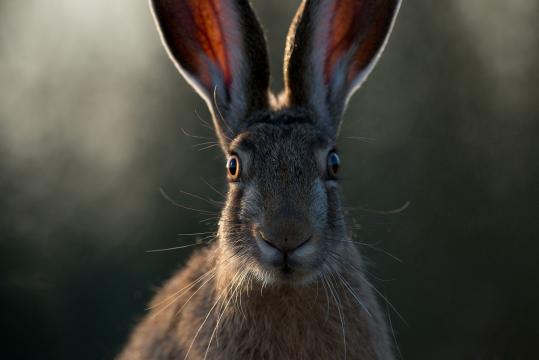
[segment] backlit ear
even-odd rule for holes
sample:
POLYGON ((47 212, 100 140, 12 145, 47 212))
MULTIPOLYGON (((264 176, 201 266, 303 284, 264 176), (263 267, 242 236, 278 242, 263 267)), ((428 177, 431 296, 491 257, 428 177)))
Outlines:
POLYGON ((308 107, 316 113, 329 131, 337 132, 340 124, 340 119, 349 99, 365 80, 378 60, 386 44, 400 6, 400 0, 305 0, 298 11, 290 30, 285 57, 285 74, 286 90, 289 102, 293 105, 308 107))
POLYGON ((269 68, 267 53, 263 32, 247 0, 150 0, 157 25, 161 32, 163 42, 174 62, 182 74, 206 101, 212 113, 217 133, 224 145, 239 132, 245 124, 245 119, 253 112, 268 106, 269 68))

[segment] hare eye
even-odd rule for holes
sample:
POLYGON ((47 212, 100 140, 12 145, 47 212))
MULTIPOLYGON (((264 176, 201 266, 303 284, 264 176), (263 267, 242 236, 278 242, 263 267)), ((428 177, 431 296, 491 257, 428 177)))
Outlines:
POLYGON ((234 154, 229 157, 226 167, 227 167, 229 178, 233 181, 235 181, 239 179, 241 173, 241 169, 240 160, 238 156, 234 154))
POLYGON ((328 170, 328 174, 332 179, 336 178, 340 165, 340 158, 338 154, 334 151, 332 151, 328 154, 327 165, 328 170))

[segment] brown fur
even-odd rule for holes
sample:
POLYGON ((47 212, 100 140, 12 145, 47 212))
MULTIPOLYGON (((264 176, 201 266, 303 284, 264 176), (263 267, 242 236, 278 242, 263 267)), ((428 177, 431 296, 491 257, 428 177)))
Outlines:
MULTIPOLYGON (((246 281, 236 294, 227 294, 228 286, 219 284, 236 284, 232 269, 220 271, 218 276, 204 285, 199 284, 181 295, 180 299, 167 307, 172 297, 218 263, 222 255, 217 244, 210 249, 198 252, 192 257, 187 266, 168 282, 152 302, 153 309, 133 333, 131 341, 119 360, 155 359, 183 359, 192 341, 194 345, 189 352, 188 359, 204 359, 218 318, 223 314, 207 355, 207 359, 329 359, 344 358, 343 333, 336 303, 330 291, 320 280, 306 288, 270 287, 263 289, 253 281, 246 281), (205 325, 200 326, 209 312, 209 317, 205 325), (217 298, 225 293, 213 310, 217 298), (185 302, 199 289, 185 307, 185 302), (201 331, 195 340, 196 333, 200 327, 201 331)), ((384 323, 369 285, 353 268, 340 274, 361 291, 361 296, 371 315, 361 308, 342 284, 334 285, 344 311, 347 359, 392 359, 384 323)), ((358 255, 354 253, 355 261, 359 260, 358 255)))
MULTIPOLYGON (((339 81, 348 78, 355 59, 336 59, 340 53, 354 54, 345 47, 335 54, 314 52, 312 36, 326 9, 336 9, 334 0, 304 1, 292 27, 286 66, 287 89, 284 95, 270 106, 261 93, 269 94, 267 60, 261 29, 247 0, 205 0, 195 6, 192 0, 153 0, 152 4, 164 41, 177 66, 206 100, 214 117, 214 123, 225 154, 238 159, 242 173, 237 178, 229 177, 230 183, 215 242, 208 249, 194 253, 186 266, 169 280, 152 301, 149 313, 133 333, 119 360, 220 359, 336 359, 391 360, 393 356, 384 318, 373 294, 374 288, 365 278, 360 255, 347 234, 338 188, 338 180, 328 170, 328 158, 334 151, 341 116, 331 109, 343 109, 348 99, 362 79, 355 79, 348 84, 339 81), (185 35, 198 32, 202 34, 220 32, 214 37, 232 41, 214 44, 229 57, 241 61, 223 67, 219 61, 204 55, 206 48, 197 42, 197 37, 185 46, 185 35), (323 76, 312 73, 331 56, 330 64, 340 64, 327 71, 336 78, 326 84, 323 76), (197 11, 215 18, 195 28, 190 19, 197 11), (227 11, 206 11, 214 6, 227 11), (220 23, 218 28, 200 28, 220 23), (336 97, 336 85, 343 96, 336 97), (223 92, 218 86, 227 85, 223 92)), ((383 46, 399 5, 398 0, 352 0, 341 3, 344 8, 359 2, 372 8, 394 9, 392 13, 377 15, 372 26, 367 22, 356 27, 359 34, 374 34, 366 39, 354 39, 351 50, 359 40, 378 44, 360 70, 355 69, 363 78, 372 68, 383 46)))

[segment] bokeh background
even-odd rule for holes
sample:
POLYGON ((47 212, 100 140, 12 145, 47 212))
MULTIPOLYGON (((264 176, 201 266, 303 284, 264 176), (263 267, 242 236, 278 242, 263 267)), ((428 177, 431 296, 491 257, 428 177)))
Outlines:
MULTIPOLYGON (((0 357, 7 359, 111 359, 120 349, 156 287, 185 262, 193 248, 152 254, 148 250, 191 244, 197 239, 177 234, 215 230, 215 218, 173 206, 161 192, 183 204, 211 211, 219 210, 188 194, 220 200, 215 190, 225 191, 224 160, 218 149, 191 135, 213 137, 205 123, 210 121, 205 105, 179 76, 161 47, 146 1, 1 0, 0 5, 0 332, 0 357)), ((403 359, 538 359, 539 275, 539 2, 532 0, 407 0, 404 4, 387 51, 370 79, 351 102, 340 139, 343 162, 343 192, 356 238, 371 245, 360 248, 369 260, 373 282, 407 321, 407 325, 386 305, 403 359), (410 203, 404 211, 390 212, 410 203)), ((282 88, 281 71, 285 34, 299 0, 257 1, 253 3, 268 33, 274 89, 282 88)))

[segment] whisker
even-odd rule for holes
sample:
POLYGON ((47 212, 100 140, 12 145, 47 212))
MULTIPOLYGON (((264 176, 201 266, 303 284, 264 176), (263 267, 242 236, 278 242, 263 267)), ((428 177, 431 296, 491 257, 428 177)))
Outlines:
POLYGON ((172 204, 177 207, 187 210, 188 210, 196 212, 203 214, 211 215, 215 215, 216 213, 214 212, 192 208, 181 204, 172 199, 171 197, 167 195, 163 188, 160 188, 160 192, 162 196, 172 204))
POLYGON ((225 204, 222 202, 216 201, 212 199, 207 198, 209 199, 204 198, 201 196, 194 194, 181 190, 180 189, 180 193, 181 193, 194 198, 202 201, 213 206, 215 206, 220 208, 225 204))
MULTIPOLYGON (((147 309, 148 310, 156 308, 160 306, 166 302, 172 299, 172 301, 165 306, 165 308, 153 316, 155 317, 165 309, 175 302, 181 297, 184 292, 188 291, 201 282, 206 278, 209 277, 195 292, 195 294, 210 280, 215 276, 218 266, 226 266, 229 262, 235 255, 232 255, 214 267, 203 274, 192 282, 168 297, 156 304, 152 306, 147 309)), ((187 301, 184 305, 185 306, 194 295, 194 293, 187 301)), ((183 306, 179 311, 180 313, 183 308, 183 306)))
POLYGON ((243 285, 244 282, 247 275, 247 271, 243 271, 241 276, 234 289, 233 295, 235 298, 235 302, 237 305, 240 312, 244 318, 246 318, 246 314, 243 308, 242 301, 242 297, 240 293, 240 290, 243 285))
POLYGON ((330 254, 334 254, 333 255, 338 257, 342 262, 346 262, 345 266, 346 265, 349 266, 360 274, 366 284, 370 287, 384 300, 403 322, 406 326, 409 326, 408 322, 405 319, 390 301, 372 284, 367 280, 363 274, 363 271, 358 267, 353 264, 350 263, 347 259, 336 253, 330 251, 330 254))
POLYGON ((400 207, 396 209, 388 210, 379 210, 361 207, 348 208, 348 210, 355 211, 364 211, 364 212, 376 214, 381 215, 395 215, 403 213, 404 211, 408 209, 412 202, 408 201, 400 207))
POLYGON ((373 285, 366 279, 364 279, 367 285, 373 289, 389 306, 397 315, 406 326, 409 326, 408 322, 405 319, 400 313, 386 297, 373 285))
POLYGON ((404 358, 397 340, 394 328, 392 323, 390 311, 386 308, 386 312, 390 326, 393 339, 397 350, 401 359, 403 360, 404 358))
POLYGON ((349 137, 345 137, 345 139, 354 140, 359 140, 366 143, 372 144, 378 140, 375 138, 364 137, 358 136, 347 136, 349 137))
POLYGON ((323 281, 325 276, 322 272, 321 282, 324 289, 324 290, 326 297, 326 317, 325 322, 327 322, 329 317, 329 299, 328 290, 327 290, 325 282, 323 281))
POLYGON ((319 292, 319 286, 318 281, 315 282, 316 286, 316 291, 314 299, 311 304, 311 305, 307 311, 311 311, 317 303, 318 302, 319 292))
MULTIPOLYGON (((188 304, 195 295, 210 281, 216 276, 216 271, 212 276, 199 287, 186 301, 180 308, 176 313, 178 316, 182 311, 188 304)), ((227 266, 231 263, 228 262, 236 255, 233 255, 228 258, 222 263, 220 264, 223 266, 227 266)), ((217 270, 217 266, 213 269, 217 270)))
MULTIPOLYGON (((224 306, 222 311, 219 312, 217 319, 216 324, 212 333, 205 353, 204 360, 207 358, 212 341, 215 335, 220 324, 220 322, 230 303, 232 299, 230 296, 227 302, 224 306)), ((223 292, 227 291, 226 292, 225 297, 225 300, 228 296, 231 290, 231 286, 227 284, 227 286, 223 292)), ((237 276, 235 275, 233 279, 237 276)))
POLYGON ((197 241, 203 242, 207 244, 211 243, 213 240, 217 239, 218 236, 215 234, 210 234, 210 235, 200 238, 197 239, 197 241))
POLYGON ((215 234, 215 232, 213 231, 208 231, 210 232, 205 232, 187 233, 183 233, 175 234, 178 236, 197 236, 211 234, 215 234))
MULTIPOLYGON (((188 288, 183 292, 174 297, 170 302, 165 305, 162 309, 152 316, 152 318, 155 318, 178 300, 182 295, 193 287, 197 285, 195 284, 188 288)), ((201 289, 215 277, 215 273, 213 273, 203 283, 188 299, 182 306, 178 312, 177 313, 178 315, 181 311, 187 304, 197 292, 201 289)))
POLYGON ((194 286, 208 276, 217 270, 214 268, 209 270, 187 285, 173 294, 167 297, 158 303, 152 306, 147 308, 146 310, 150 310, 158 307, 166 302, 171 299, 175 297, 183 291, 188 290, 194 286))
POLYGON ((386 282, 389 281, 394 281, 392 280, 387 280, 381 279, 377 277, 365 269, 361 268, 357 265, 352 263, 348 259, 337 253, 332 251, 329 251, 330 255, 331 256, 337 261, 342 262, 344 265, 349 267, 360 274, 365 272, 372 276, 378 280, 386 282))
POLYGON ((219 143, 215 143, 198 149, 196 150, 199 152, 210 149, 215 147, 219 147, 220 145, 219 143))
POLYGON ((337 310, 341 323, 342 331, 343 335, 344 355, 344 359, 346 360, 347 356, 346 331, 345 330, 344 317, 342 313, 342 309, 340 305, 340 300, 337 299, 337 294, 336 296, 337 291, 333 286, 331 282, 324 276, 327 282, 328 287, 333 298, 334 299, 337 310))
POLYGON ((211 144, 220 144, 213 139, 210 141, 206 141, 198 143, 193 145, 193 147, 201 147, 211 144))
MULTIPOLYGON (((210 309, 207 314, 202 323, 195 334, 191 343, 188 349, 184 358, 184 360, 186 360, 194 343, 200 332, 203 327, 207 321, 210 315, 216 307, 218 304, 221 298, 225 295, 223 290, 217 298, 214 304, 210 309)), ((230 257, 230 258, 234 257, 234 255, 230 257)))
POLYGON ((213 132, 214 130, 212 126, 206 121, 204 120, 198 112, 196 109, 194 112, 197 117, 202 124, 202 125, 208 129, 213 132))
POLYGON ((147 250, 146 253, 154 253, 171 251, 188 248, 196 246, 205 245, 205 243, 203 242, 197 242, 195 243, 184 245, 168 248, 158 249, 151 250, 147 250))
MULTIPOLYGON (((212 221, 214 221, 220 219, 220 216, 213 216, 208 218, 198 221, 200 222, 198 223, 206 224, 212 221)), ((215 224, 217 224, 216 222, 215 224)))
POLYGON ((222 197, 222 198, 226 198, 225 194, 221 192, 218 190, 206 180, 204 178, 200 178, 202 182, 203 182, 213 191, 222 197))
POLYGON ((338 277, 347 290, 353 297, 363 310, 372 318, 372 314, 366 306, 352 289, 351 285, 347 282, 341 274, 337 272, 335 272, 335 273, 338 277))
POLYGON ((215 140, 215 139, 211 137, 207 137, 198 135, 194 135, 189 133, 182 127, 183 128, 180 128, 183 134, 189 137, 197 139, 210 140, 215 140))
POLYGON ((187 359, 191 349, 193 345, 201 330, 207 321, 210 315, 215 308, 219 302, 223 294, 220 294, 218 298, 216 300, 214 304, 209 310, 202 323, 195 334, 191 343, 188 349, 184 358, 184 360, 186 360, 187 359))
POLYGON ((392 254, 386 250, 383 249, 375 246, 374 245, 358 241, 352 240, 336 240, 336 241, 356 244, 368 247, 374 250, 382 253, 401 263, 404 263, 403 260, 392 254))
POLYGON ((384 279, 375 274, 371 271, 364 269, 363 271, 370 277, 371 277, 376 280, 382 282, 386 283, 393 282, 397 280, 396 278, 384 279))
MULTIPOLYGON (((230 127, 228 123, 225 119, 219 107, 217 100, 217 84, 214 88, 213 95, 213 101, 218 114, 223 124, 227 129, 229 132, 233 132, 232 128, 230 127)), ((232 141, 232 139, 228 138, 225 134, 222 134, 226 137, 227 137, 227 140, 232 141)))

